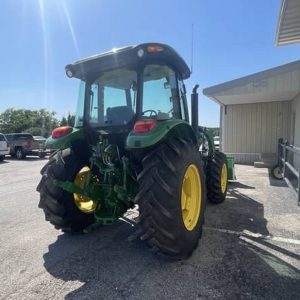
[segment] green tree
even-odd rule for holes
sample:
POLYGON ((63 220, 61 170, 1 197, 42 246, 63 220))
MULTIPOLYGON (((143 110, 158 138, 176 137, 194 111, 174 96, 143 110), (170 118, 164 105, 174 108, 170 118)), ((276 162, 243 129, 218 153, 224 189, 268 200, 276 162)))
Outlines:
POLYGON ((56 112, 51 112, 45 109, 36 110, 20 109, 9 108, 0 114, 0 132, 5 133, 16 133, 29 131, 33 132, 32 131, 35 127, 34 132, 38 132, 35 129, 39 127, 41 135, 48 136, 50 135, 52 130, 59 125, 58 121, 55 117, 56 112))
POLYGON ((38 127, 31 127, 27 129, 26 128, 26 133, 29 133, 36 136, 43 136, 43 132, 42 128, 38 127))
POLYGON ((60 122, 60 126, 67 126, 68 124, 68 120, 63 116, 60 122))
POLYGON ((215 136, 219 136, 220 132, 220 128, 207 128, 207 130, 210 134, 210 135, 214 137, 215 136))
POLYGON ((73 115, 69 113, 68 114, 67 118, 63 116, 60 122, 60 126, 69 126, 74 127, 75 121, 75 115, 73 115))
POLYGON ((69 126, 74 127, 75 123, 75 115, 71 115, 69 112, 67 119, 68 123, 69 126))

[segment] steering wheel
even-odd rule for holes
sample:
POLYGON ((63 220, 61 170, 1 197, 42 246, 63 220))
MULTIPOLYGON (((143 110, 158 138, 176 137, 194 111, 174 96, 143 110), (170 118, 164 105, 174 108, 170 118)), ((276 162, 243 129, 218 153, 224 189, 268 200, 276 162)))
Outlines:
POLYGON ((157 116, 157 112, 154 110, 145 110, 147 111, 143 111, 142 114, 143 115, 147 114, 145 113, 150 113, 149 117, 155 116, 156 117, 157 116))

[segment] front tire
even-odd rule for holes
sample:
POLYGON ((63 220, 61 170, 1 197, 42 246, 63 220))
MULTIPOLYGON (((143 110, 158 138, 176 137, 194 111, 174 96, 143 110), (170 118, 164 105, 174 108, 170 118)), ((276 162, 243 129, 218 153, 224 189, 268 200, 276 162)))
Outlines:
POLYGON ((205 182, 205 178, 199 153, 194 145, 189 141, 182 139, 175 139, 162 144, 147 155, 142 162, 143 166, 143 170, 138 176, 138 182, 140 187, 140 191, 136 197, 136 202, 139 206, 140 215, 138 220, 142 231, 141 240, 147 240, 149 245, 159 250, 163 253, 169 256, 177 259, 181 259, 189 257, 197 246, 199 238, 201 237, 204 218, 206 199, 205 182))
POLYGON ((4 160, 5 156, 3 155, 1 155, 0 158, 0 162, 2 162, 4 160))
POLYGON ((57 229, 67 232, 82 232, 83 230, 94 222, 94 213, 85 213, 78 209, 74 199, 75 195, 65 191, 55 185, 54 180, 56 179, 64 181, 69 181, 74 182, 80 171, 87 164, 77 157, 71 149, 66 149, 57 152, 41 170, 42 178, 37 188, 40 193, 40 201, 38 206, 44 211, 46 220, 50 222, 57 229))
POLYGON ((207 172, 207 182, 208 200, 213 203, 218 204, 224 202, 227 193, 228 185, 228 174, 227 159, 225 154, 221 152, 217 151, 213 155, 213 157, 208 161, 207 172))

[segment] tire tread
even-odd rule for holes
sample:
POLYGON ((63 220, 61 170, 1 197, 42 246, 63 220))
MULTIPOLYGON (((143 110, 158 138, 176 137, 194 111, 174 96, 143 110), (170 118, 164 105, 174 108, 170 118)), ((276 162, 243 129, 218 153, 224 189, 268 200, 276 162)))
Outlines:
POLYGON ((197 245, 202 233, 202 228, 204 220, 205 200, 205 179, 201 164, 200 156, 195 146, 189 140, 183 139, 174 139, 162 144, 146 155, 142 161, 143 169, 137 177, 140 189, 135 198, 135 202, 139 205, 140 214, 138 219, 139 231, 142 233, 139 235, 141 240, 146 240, 150 246, 156 251, 158 250, 166 255, 176 259, 181 259, 190 256, 197 245), (203 213, 202 210, 197 230, 195 233, 196 238, 184 244, 178 232, 178 228, 186 230, 184 226, 181 214, 181 208, 172 203, 178 203, 178 177, 179 179, 178 171, 182 168, 182 164, 189 157, 197 161, 201 170, 203 193, 203 213))

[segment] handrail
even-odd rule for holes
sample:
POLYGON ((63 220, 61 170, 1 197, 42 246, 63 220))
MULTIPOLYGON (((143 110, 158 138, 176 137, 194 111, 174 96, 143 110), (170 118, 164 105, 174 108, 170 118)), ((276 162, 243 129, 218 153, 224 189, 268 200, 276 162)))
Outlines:
POLYGON ((292 145, 286 145, 282 143, 280 143, 278 144, 282 147, 285 147, 289 150, 294 153, 300 154, 300 148, 296 147, 292 145))
POLYGON ((298 198, 298 204, 300 207, 300 168, 296 169, 294 165, 288 161, 288 158, 289 152, 293 153, 293 160, 295 156, 295 155, 299 155, 300 158, 300 148, 292 145, 289 145, 288 141, 281 138, 281 139, 278 140, 278 165, 282 171, 283 173, 283 177, 289 186, 293 186, 289 180, 286 175, 287 175, 287 168, 298 180, 297 194, 298 198))

